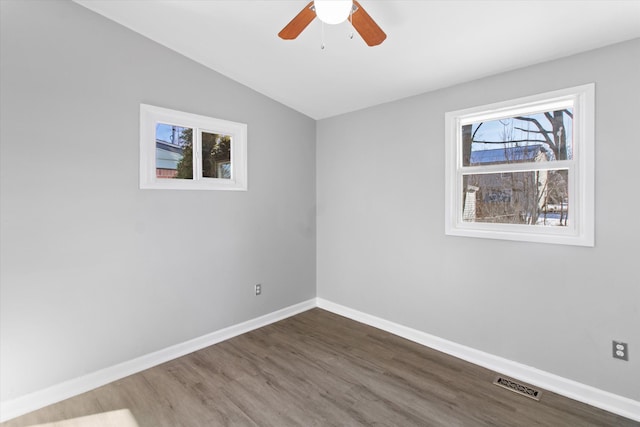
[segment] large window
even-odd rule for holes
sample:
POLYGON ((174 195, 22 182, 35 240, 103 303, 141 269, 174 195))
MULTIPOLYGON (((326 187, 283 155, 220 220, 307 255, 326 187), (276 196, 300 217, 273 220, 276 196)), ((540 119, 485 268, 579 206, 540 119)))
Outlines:
POLYGON ((445 232, 452 235, 590 246, 594 246, 594 85, 590 84, 501 103, 446 113, 446 191, 445 232))
POLYGON ((146 189, 194 189, 217 190, 247 190, 246 151, 247 126, 243 124, 141 104, 140 111, 140 187, 146 189))

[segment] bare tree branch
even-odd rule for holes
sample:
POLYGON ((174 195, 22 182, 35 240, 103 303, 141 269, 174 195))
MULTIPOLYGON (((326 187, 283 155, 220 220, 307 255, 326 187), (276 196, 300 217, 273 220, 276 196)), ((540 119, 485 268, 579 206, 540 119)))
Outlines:
POLYGON ((545 112, 544 114, 547 119, 552 123, 553 123, 553 119, 554 119, 552 115, 548 112, 545 112))
POLYGON ((474 139, 476 134, 484 122, 480 122, 478 126, 474 132, 473 133, 472 137, 471 138, 472 143, 474 139))
POLYGON ((546 133, 550 134, 554 131, 543 131, 545 132, 538 131, 534 131, 522 128, 516 127, 513 128, 519 130, 530 133, 534 133, 539 134, 546 133))
MULTIPOLYGON (((513 117, 516 119, 533 123, 539 130, 546 141, 553 150, 554 152, 556 151, 556 147, 554 143, 548 135, 546 129, 540 124, 538 120, 534 118, 521 116, 516 116, 518 117, 513 117)), ((546 116, 549 113, 545 113, 546 116)), ((552 121, 552 118, 549 120, 552 121)))
POLYGON ((549 143, 548 142, 544 140, 534 139, 523 139, 519 140, 497 141, 472 141, 473 143, 494 144, 506 144, 511 143, 530 142, 535 142, 545 144, 549 143))

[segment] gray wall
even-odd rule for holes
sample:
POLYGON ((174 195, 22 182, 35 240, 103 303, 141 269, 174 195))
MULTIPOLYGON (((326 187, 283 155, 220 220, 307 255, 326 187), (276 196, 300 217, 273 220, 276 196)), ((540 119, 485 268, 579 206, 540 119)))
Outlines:
POLYGON ((2 1, 1 42, 1 302, 1 399, 11 399, 315 297, 315 125, 314 121, 75 4, 64 1, 2 1), (140 102, 248 124, 249 192, 235 192, 138 190, 138 119, 140 102), (263 283, 263 296, 253 296, 253 284, 263 283))
POLYGON ((640 398, 640 285, 638 250, 640 233, 638 185, 640 93, 640 39, 591 52, 479 80, 318 122, 317 139, 317 272, 318 297, 444 338, 636 400, 640 398), (582 84, 596 82, 596 247, 589 248, 444 236, 444 112, 582 84), (611 355, 611 339, 630 342, 630 362, 614 360, 611 355))

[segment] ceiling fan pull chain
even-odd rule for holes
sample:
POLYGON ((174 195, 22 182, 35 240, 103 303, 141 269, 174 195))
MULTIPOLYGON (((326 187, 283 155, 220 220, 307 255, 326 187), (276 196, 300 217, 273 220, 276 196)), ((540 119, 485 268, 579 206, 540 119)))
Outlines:
POLYGON ((325 33, 324 22, 321 21, 321 50, 324 50, 325 48, 325 42, 324 44, 325 37, 325 33))

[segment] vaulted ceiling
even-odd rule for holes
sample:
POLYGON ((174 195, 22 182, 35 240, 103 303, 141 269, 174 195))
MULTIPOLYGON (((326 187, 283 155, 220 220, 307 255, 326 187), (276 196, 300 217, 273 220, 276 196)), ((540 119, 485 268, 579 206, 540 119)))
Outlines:
POLYGON ((316 18, 296 40, 284 41, 276 35, 309 1, 304 0, 133 0, 74 0, 80 4, 208 67, 315 119, 320 119, 471 80, 631 39, 640 37, 640 0, 424 0, 360 0, 361 4, 387 34, 387 38, 380 46, 368 47, 357 34, 350 40, 351 24, 323 25, 316 18))

